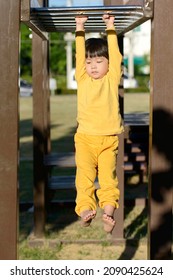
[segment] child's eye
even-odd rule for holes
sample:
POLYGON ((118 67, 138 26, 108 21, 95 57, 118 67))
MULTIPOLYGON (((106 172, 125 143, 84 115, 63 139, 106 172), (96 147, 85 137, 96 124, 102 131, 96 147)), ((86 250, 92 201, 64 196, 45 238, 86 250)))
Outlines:
POLYGON ((92 62, 90 61, 86 61, 86 64, 90 64, 92 62))
POLYGON ((97 63, 102 63, 102 60, 98 60, 97 63))

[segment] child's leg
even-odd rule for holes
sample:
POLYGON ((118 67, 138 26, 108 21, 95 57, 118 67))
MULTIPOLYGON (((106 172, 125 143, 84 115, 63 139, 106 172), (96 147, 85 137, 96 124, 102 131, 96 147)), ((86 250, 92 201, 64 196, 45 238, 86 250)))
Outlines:
POLYGON ((96 159, 93 150, 93 148, 89 145, 87 136, 77 133, 75 136, 76 159, 76 164, 77 168, 76 175, 76 187, 77 191, 76 202, 76 206, 75 210, 78 215, 82 218, 82 225, 84 226, 88 226, 93 218, 95 217, 96 213, 96 207, 95 188, 94 183, 96 176, 96 159))
POLYGON ((99 199, 99 204, 102 209, 104 209, 103 219, 105 231, 110 232, 112 231, 115 225, 114 217, 113 217, 115 209, 118 208, 119 193, 118 184, 118 180, 116 172, 116 168, 118 148, 118 137, 116 136, 106 136, 102 150, 100 150, 98 161, 98 176, 99 180, 100 188, 97 192, 97 195, 99 199))

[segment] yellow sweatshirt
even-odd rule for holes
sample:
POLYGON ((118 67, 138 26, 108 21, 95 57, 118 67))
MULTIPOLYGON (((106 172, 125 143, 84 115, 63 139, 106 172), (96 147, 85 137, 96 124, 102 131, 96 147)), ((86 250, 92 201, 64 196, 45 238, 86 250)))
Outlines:
POLYGON ((77 132, 92 135, 110 135, 119 134, 123 131, 123 127, 121 117, 119 110, 119 105, 118 86, 120 82, 121 74, 121 63, 122 57, 119 50, 115 29, 106 29, 107 34, 109 57, 109 70, 103 78, 99 79, 94 79, 89 76, 86 72, 85 65, 85 35, 84 31, 76 31, 76 71, 75 75, 77 83, 78 88, 77 93, 77 117, 78 127, 77 132))

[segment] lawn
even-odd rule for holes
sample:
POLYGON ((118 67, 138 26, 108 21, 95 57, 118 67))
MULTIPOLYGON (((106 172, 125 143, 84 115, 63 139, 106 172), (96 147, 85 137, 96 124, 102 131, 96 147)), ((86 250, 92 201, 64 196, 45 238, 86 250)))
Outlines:
MULTIPOLYGON (((135 207, 127 206, 124 210, 125 214, 124 227, 124 235, 127 240, 133 239, 138 240, 128 246, 128 251, 126 244, 117 244, 115 254, 115 245, 112 245, 103 231, 101 221, 100 223, 101 212, 99 212, 90 229, 81 229, 78 219, 74 213, 74 209, 73 205, 68 207, 61 205, 57 208, 50 210, 47 219, 45 240, 42 244, 41 248, 30 246, 32 242, 33 214, 32 209, 20 211, 19 251, 19 258, 22 259, 122 259, 147 259, 146 245, 147 225, 147 210, 143 204, 135 207), (93 252, 91 243, 92 239, 101 242, 98 244, 94 244, 95 248, 95 256, 93 252), (88 244, 74 244, 75 240, 89 241, 88 244), (60 242, 64 240, 70 243, 60 242)), ((58 96, 51 96, 51 142, 52 152, 70 152, 74 150, 73 141, 73 136, 76 129, 76 95, 60 95, 58 96)), ((32 133, 32 97, 28 98, 20 98, 20 170, 19 174, 20 182, 20 190, 19 195, 20 199, 20 203, 33 203, 33 183, 32 170, 33 172, 32 159, 33 142, 32 133)), ((126 94, 124 99, 125 113, 141 113, 149 111, 149 97, 148 93, 140 94, 126 94)), ((139 186, 132 183, 130 186, 133 194, 139 192, 139 186)), ((58 170, 59 174, 66 174, 67 170, 58 170)), ((75 170, 71 169, 67 174, 74 174, 75 170)), ((142 188, 147 192, 147 182, 142 188)), ((126 195, 129 195, 129 191, 127 191, 126 195)), ((73 192, 72 197, 76 196, 73 192)))

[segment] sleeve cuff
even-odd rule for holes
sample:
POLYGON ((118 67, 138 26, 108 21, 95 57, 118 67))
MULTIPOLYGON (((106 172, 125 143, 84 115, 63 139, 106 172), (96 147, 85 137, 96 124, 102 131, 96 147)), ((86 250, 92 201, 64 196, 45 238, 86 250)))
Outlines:
POLYGON ((79 30, 81 31, 75 31, 75 36, 84 36, 85 35, 85 31, 83 30, 79 30))
POLYGON ((116 31, 115 25, 114 27, 104 29, 107 31, 112 30, 112 31, 116 31))

